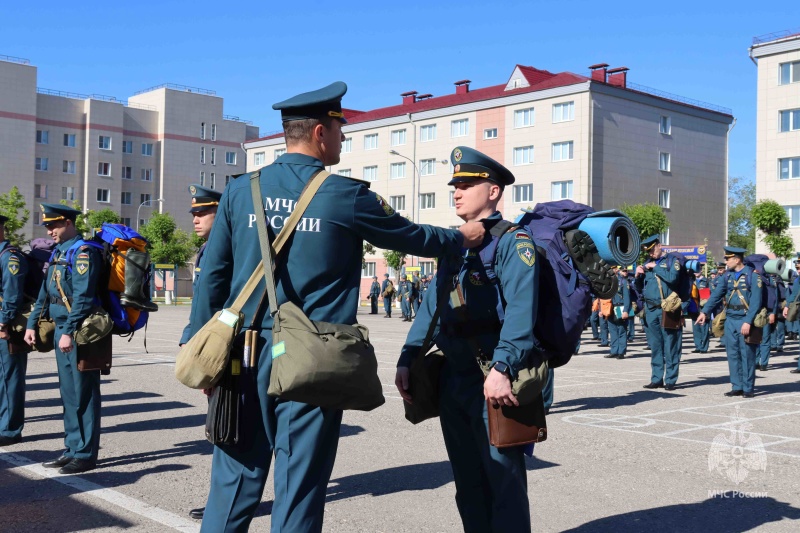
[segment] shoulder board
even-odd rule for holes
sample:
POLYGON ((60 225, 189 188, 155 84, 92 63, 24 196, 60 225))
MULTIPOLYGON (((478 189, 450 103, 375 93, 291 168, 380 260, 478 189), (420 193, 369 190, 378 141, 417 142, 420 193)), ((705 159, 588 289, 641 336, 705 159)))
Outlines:
POLYGON ((260 170, 259 170, 250 174, 250 179, 259 179, 261 174, 260 170))

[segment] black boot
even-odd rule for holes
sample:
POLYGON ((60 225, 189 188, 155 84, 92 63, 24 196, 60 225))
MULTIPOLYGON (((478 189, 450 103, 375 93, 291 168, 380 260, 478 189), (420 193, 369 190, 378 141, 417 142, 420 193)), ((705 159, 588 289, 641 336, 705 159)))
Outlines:
POLYGON ((120 301, 122 305, 136 309, 150 312, 154 312, 158 310, 158 305, 150 301, 149 292, 149 285, 150 257, 148 253, 130 249, 125 256, 125 291, 120 296, 120 301))

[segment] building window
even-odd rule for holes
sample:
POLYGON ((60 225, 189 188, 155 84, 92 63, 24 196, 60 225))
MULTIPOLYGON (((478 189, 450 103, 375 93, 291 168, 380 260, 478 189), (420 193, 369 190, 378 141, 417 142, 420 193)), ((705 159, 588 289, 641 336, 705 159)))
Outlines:
POLYGON ((346 177, 350 177, 352 176, 352 172, 351 169, 340 169, 337 173, 338 175, 346 177))
POLYGON ((36 143, 41 144, 49 144, 49 131, 47 130, 37 130, 36 133, 36 143))
POLYGON ((520 147, 514 148, 513 153, 513 159, 514 165, 522 165, 529 164, 533 163, 534 159, 534 146, 527 146, 525 147, 520 147))
POLYGON ((217 133, 217 125, 213 123, 212 122, 211 129, 211 141, 216 141, 217 133))
POLYGON ((391 132, 391 146, 397 146, 406 144, 406 132, 405 128, 400 130, 395 130, 391 132))
POLYGON ((34 211, 33 215, 34 217, 34 225, 39 225, 40 223, 40 212, 38 211, 34 211))
POLYGON ((529 109, 514 110, 514 128, 528 127, 534 125, 534 108, 527 108, 529 109))
POLYGON ((49 166, 49 162, 48 158, 37 157, 36 159, 35 157, 35 170, 40 171, 47 171, 49 166))
POLYGON ((378 166, 367 166, 363 168, 363 180, 372 182, 377 180, 378 166))
POLYGON ((779 65, 779 84, 783 85, 791 83, 800 82, 800 61, 797 61, 789 63, 783 63, 779 65))
POLYGON ((145 194, 140 194, 140 204, 144 204, 147 205, 151 203, 151 194, 147 193, 143 193, 145 194))
POLYGON ((793 110, 780 111, 779 132, 786 132, 800 130, 800 109, 793 110))
POLYGON ((147 224, 148 220, 146 219, 139 219, 139 222, 137 228, 137 230, 139 226, 144 226, 147 224))
POLYGON ((110 136, 106 136, 100 135, 98 145, 99 149, 106 150, 111 150, 112 144, 112 139, 110 136))
POLYGON ((573 160, 573 141, 566 141, 568 142, 553 143, 552 148, 552 160, 553 162, 569 160, 573 160))
POLYGON ((258 152, 254 154, 254 164, 255 166, 260 167, 264 165, 265 161, 265 152, 258 152))
POLYGON ((98 188, 96 192, 96 198, 97 202, 104 203, 109 203, 110 193, 109 189, 98 188))
POLYGON ((522 184, 520 185, 513 185, 513 203, 525 203, 533 201, 533 184, 522 184))
POLYGON ((668 227, 665 231, 660 234, 659 239, 661 244, 664 245, 669 245, 670 243, 670 231, 668 227))
POLYGON ((76 135, 74 134, 64 134, 63 138, 63 142, 64 146, 69 147, 75 147, 76 145, 76 135))
POLYGON ((420 142, 426 142, 431 141, 436 139, 436 124, 427 125, 421 126, 420 131, 420 142))
POLYGON ((420 261, 420 266, 421 276, 425 276, 433 274, 434 268, 434 261, 420 261))
POLYGON ((790 221, 790 227, 800 227, 800 206, 786 206, 785 208, 786 212, 789 217, 790 221))
POLYGON ((390 179, 400 179, 406 177, 405 172, 405 162, 398 163, 390 163, 390 179))
POLYGON ((76 174, 76 163, 77 162, 73 161, 64 160, 63 162, 62 169, 63 173, 72 174, 76 174))
POLYGON ((553 116, 551 122, 556 123, 574 120, 574 101, 573 101, 563 103, 553 104, 552 111, 553 116))
POLYGON ((573 195, 573 180, 553 182, 551 188, 551 200, 572 199, 573 195))
POLYGON ((661 116, 659 124, 659 132, 662 134, 671 135, 671 117, 667 116, 661 116))
POLYGON ((800 157, 793 158, 787 158, 779 159, 779 180, 796 179, 800 178, 800 157))
POLYGON ((216 176, 214 172, 210 173, 210 181, 209 186, 211 189, 215 189, 216 176))
POLYGON ((352 152, 352 139, 353 138, 349 137, 343 141, 342 146, 342 153, 348 153, 352 152))
POLYGON ((419 195, 419 205, 421 210, 426 209, 435 209, 435 193, 424 193, 419 195))
POLYGON ((200 185, 204 187, 205 185, 205 173, 206 172, 202 171, 200 173, 200 185))
POLYGON ((123 139, 122 153, 132 154, 133 150, 133 141, 124 141, 123 139))
POLYGON ((216 148, 211 148, 211 165, 216 165, 216 148))
POLYGON ((484 140, 494 139, 498 138, 498 129, 496 128, 489 128, 491 129, 486 129, 484 130, 484 134, 483 136, 484 140))
POLYGON ((453 120, 451 123, 451 137, 460 137, 467 136, 469 132, 469 119, 461 119, 459 120, 453 120))
POLYGON ((152 157, 153 155, 153 144, 151 143, 142 143, 141 152, 143 156, 152 157))
POLYGON ((230 182, 232 178, 232 176, 230 175, 226 175, 225 178, 225 186, 227 186, 230 182))
POLYGON ((659 170, 667 172, 670 172, 671 166, 671 162, 670 153, 660 152, 659 157, 659 170))
POLYGON ((75 188, 73 187, 62 187, 62 192, 61 199, 71 201, 75 200, 75 188))
POLYGON ((35 198, 41 198, 46 199, 47 197, 47 185, 43 184, 35 184, 34 189, 35 198))
POLYGON ((362 268, 362 277, 367 278, 371 278, 375 276, 376 268, 376 262, 365 262, 362 268))
POLYGON ((200 137, 201 140, 204 140, 206 136, 206 126, 205 122, 201 122, 200 137))
POLYGON ((236 165, 236 153, 234 152, 226 152, 226 164, 231 165, 236 165))
POLYGON ((121 193, 121 202, 119 202, 123 205, 130 205, 132 202, 132 193, 123 191, 121 193))
POLYGON ((278 158, 286 153, 286 149, 277 149, 275 150, 274 151, 274 160, 277 160, 278 158))
POLYGON ((378 134, 370 134, 364 136, 364 149, 367 150, 377 149, 378 145, 378 134))
POLYGON ((396 211, 405 210, 405 195, 399 195, 397 196, 390 196, 389 200, 390 206, 396 211))
POLYGON ((205 151, 205 147, 201 147, 200 156, 200 162, 201 164, 205 164, 206 160, 205 151))
POLYGON ((124 166, 123 168, 122 166, 122 171, 121 178, 129 180, 132 179, 132 167, 128 166, 124 166))
POLYGON ((658 189, 658 205, 663 208, 667 209, 670 208, 670 191, 667 189, 658 189))
POLYGON ((142 170, 141 168, 141 180, 144 181, 152 181, 153 177, 153 170, 151 169, 147 169, 143 168, 142 170))
POLYGON ((121 220, 123 225, 130 227, 131 225, 131 218, 129 217, 122 217, 122 219, 121 220))
POLYGON ((435 174, 436 164, 436 159, 420 159, 419 171, 421 176, 427 176, 435 174))
POLYGON ((449 191, 449 200, 448 204, 450 208, 454 208, 456 207, 455 205, 454 192, 456 191, 449 191))
POLYGON ((110 176, 110 164, 106 162, 98 162, 98 175, 101 176, 106 176, 106 177, 110 176))

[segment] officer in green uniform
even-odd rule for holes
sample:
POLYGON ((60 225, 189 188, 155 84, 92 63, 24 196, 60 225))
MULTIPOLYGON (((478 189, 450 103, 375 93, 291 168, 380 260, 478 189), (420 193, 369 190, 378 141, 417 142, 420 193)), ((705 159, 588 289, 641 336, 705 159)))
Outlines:
MULTIPOLYGON (((336 455, 343 411, 267 396, 271 367, 272 317, 266 310, 254 318, 259 299, 254 297, 242 309, 244 325, 255 321, 260 333, 257 367, 257 414, 244 425, 252 432, 252 444, 245 449, 215 446, 213 455, 211 485, 201 530, 207 532, 246 531, 259 505, 273 455, 275 485, 270 528, 275 532, 314 532, 322 530, 326 491, 336 455)), ((480 223, 464 224, 459 231, 414 224, 399 214, 364 182, 334 174, 323 183, 276 263, 277 302, 294 301, 311 320, 340 324, 356 324, 364 239, 381 248, 427 257, 443 253, 457 254, 463 245, 478 246, 486 233, 480 223)), ((344 118, 340 102, 347 85, 339 81, 322 89, 296 96, 272 107, 281 111, 288 151, 270 165, 232 181, 224 190, 204 256, 203 271, 193 303, 192 335, 220 309, 230 306, 262 259, 257 232, 250 180, 254 177, 260 181, 270 240, 281 231, 308 181, 322 169, 339 164, 344 118)), ((263 292, 263 280, 255 293, 263 292)))
POLYGON ((603 357, 607 358, 624 359, 627 349, 627 329, 628 319, 631 313, 631 305, 630 292, 625 275, 620 273, 626 270, 623 268, 615 268, 618 279, 618 289, 611 299, 612 307, 612 314, 606 318, 610 335, 610 353, 603 357), (617 316, 617 309, 619 309, 619 316, 617 316))
MULTIPOLYGON (((709 348, 710 332, 710 326, 707 322, 703 324, 698 324, 695 315, 693 315, 692 324, 693 338, 695 349, 691 352, 696 353, 707 353, 709 348)), ((700 273, 696 273, 694 283, 698 293, 698 298, 696 303, 698 313, 702 307, 699 295, 700 289, 710 289, 709 280, 700 273)))
MULTIPOLYGON (((189 211, 193 216, 193 225, 195 234, 206 240, 198 251, 191 293, 196 294, 203 266, 202 261, 204 253, 214 220, 222 193, 193 183, 189 188, 191 196, 191 207, 189 211)), ((192 327, 192 317, 190 313, 190 321, 185 327, 179 343, 181 346, 189 341, 192 327)))
POLYGON ((391 318, 392 308, 392 302, 396 291, 391 280, 389 278, 389 273, 384 273, 384 279, 381 286, 381 293, 383 300, 385 312, 386 313, 384 318, 391 318))
POLYGON ((656 234, 642 241, 641 245, 651 258, 645 265, 637 266, 635 281, 637 290, 641 292, 645 303, 645 319, 648 344, 651 350, 651 380, 643 388, 652 389, 663 387, 667 390, 674 390, 678 377, 681 352, 682 331, 678 329, 666 329, 662 327, 662 315, 661 300, 676 291, 681 266, 677 259, 670 261, 667 255, 662 255, 660 240, 656 234))
MULTIPOLYGON (((538 269, 533 242, 527 231, 519 229, 504 234, 497 245, 494 269, 499 283, 495 286, 488 278, 480 256, 474 251, 463 251, 461 260, 440 259, 439 269, 407 338, 398 362, 396 385, 404 400, 413 401, 408 391, 409 364, 422 345, 439 300, 453 289, 452 280, 456 278, 463 292, 465 316, 454 309, 449 297, 441 310, 433 340, 446 356, 441 379, 440 420, 445 443, 455 479, 457 505, 465 532, 530 532, 531 526, 523 445, 499 449, 490 445, 488 438, 486 399, 495 404, 518 405, 511 389, 511 382, 534 351, 533 327, 536 317, 538 290, 538 269), (484 375, 476 360, 478 348, 491 362, 492 368, 484 383, 484 375), (499 317, 498 304, 503 311, 503 317, 499 317)), ((514 176, 503 166, 476 150, 461 146, 452 151, 454 198, 457 215, 466 221, 485 219, 498 222, 503 217, 497 210, 504 187, 514 182, 514 176)), ((492 237, 488 236, 482 247, 492 244, 492 237)))
POLYGON ((5 224, 9 218, 0 215, 0 302, 2 302, 0 309, 0 447, 21 442, 24 423, 25 380, 29 348, 24 344, 14 341, 10 336, 9 329, 11 324, 17 316, 25 302, 23 289, 28 269, 28 263, 18 250, 10 244, 5 235, 5 224))
POLYGON ((721 303, 726 304, 725 339, 732 389, 724 396, 735 396, 754 397, 756 351, 758 345, 745 342, 745 337, 749 334, 755 317, 763 305, 762 300, 762 281, 752 267, 745 265, 743 261, 746 249, 734 247, 724 247, 727 270, 710 297, 698 318, 698 323, 704 323, 709 313, 721 303))
MULTIPOLYGON (((726 269, 726 262, 720 262, 716 264, 717 273, 716 280, 715 284, 710 286, 711 292, 713 293, 719 283, 723 281, 726 269)), ((713 309, 711 314, 712 318, 722 311, 722 302, 720 302, 715 309, 713 309)), ((725 339, 724 335, 718 339, 718 347, 725 348, 725 339)))
POLYGON ((90 313, 96 302, 95 293, 103 269, 102 256, 96 248, 86 245, 80 246, 75 252, 70 265, 66 260, 66 252, 82 238, 75 226, 75 220, 82 212, 60 204, 42 204, 42 225, 46 227, 48 234, 58 245, 28 322, 25 341, 32 345, 34 341, 36 322, 42 311, 55 321, 55 351, 59 377, 59 384, 64 413, 65 451, 56 459, 42 464, 49 468, 60 468, 59 473, 73 474, 95 469, 99 448, 101 403, 99 370, 82 372, 78 370, 78 357, 74 334, 82 322, 90 313), (58 285, 71 303, 71 312, 66 309, 58 285))
POLYGON ((369 297, 371 309, 370 314, 378 314, 378 299, 381 291, 377 276, 373 276, 369 294, 369 297))

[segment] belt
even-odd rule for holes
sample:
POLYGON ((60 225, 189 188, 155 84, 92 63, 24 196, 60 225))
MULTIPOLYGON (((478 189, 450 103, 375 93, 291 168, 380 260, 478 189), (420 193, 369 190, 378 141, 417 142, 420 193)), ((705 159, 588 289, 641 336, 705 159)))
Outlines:
POLYGON ((487 322, 485 321, 468 321, 441 325, 440 331, 444 334, 448 336, 469 337, 473 337, 484 334, 499 333, 502 327, 502 323, 498 321, 487 322))
MULTIPOLYGON (((64 303, 61 297, 55 296, 50 296, 49 299, 49 303, 51 304, 60 305, 64 306, 64 303)), ((74 301, 70 298, 68 298, 69 303, 72 304, 73 302, 74 301)))
POLYGON ((650 309, 653 309, 661 307, 661 302, 652 300, 645 299, 645 303, 647 304, 650 309))
POLYGON ((739 311, 747 309, 746 308, 746 306, 742 305, 729 305, 728 304, 727 309, 735 311, 739 311))

